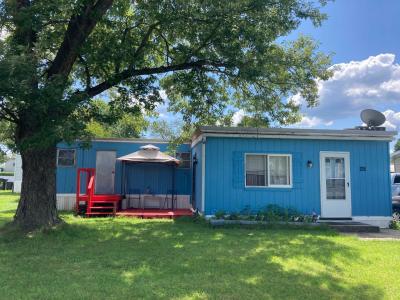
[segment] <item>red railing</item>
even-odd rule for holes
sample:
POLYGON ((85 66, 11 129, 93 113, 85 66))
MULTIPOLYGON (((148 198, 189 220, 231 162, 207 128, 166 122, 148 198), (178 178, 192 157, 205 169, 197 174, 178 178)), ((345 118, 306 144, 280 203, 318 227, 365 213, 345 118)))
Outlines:
POLYGON ((85 201, 86 201, 88 205, 87 206, 90 211, 90 205, 94 194, 95 178, 95 169, 93 168, 79 168, 77 171, 76 193, 76 211, 78 214, 79 210, 79 204, 80 200, 85 201), (86 189, 85 193, 81 193, 81 182, 82 174, 85 173, 86 177, 86 182, 85 187, 86 189))
POLYGON ((87 213, 91 214, 92 201, 94 193, 94 188, 95 178, 93 174, 90 178, 89 183, 87 187, 88 201, 87 209, 87 213))

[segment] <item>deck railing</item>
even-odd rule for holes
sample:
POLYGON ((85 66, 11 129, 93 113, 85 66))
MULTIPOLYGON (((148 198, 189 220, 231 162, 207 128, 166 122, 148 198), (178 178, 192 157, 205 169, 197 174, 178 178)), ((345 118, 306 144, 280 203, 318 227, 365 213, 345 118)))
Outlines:
POLYGON ((91 214, 92 201, 94 193, 94 188, 95 178, 93 174, 90 178, 89 183, 87 189, 88 196, 87 213, 91 214))

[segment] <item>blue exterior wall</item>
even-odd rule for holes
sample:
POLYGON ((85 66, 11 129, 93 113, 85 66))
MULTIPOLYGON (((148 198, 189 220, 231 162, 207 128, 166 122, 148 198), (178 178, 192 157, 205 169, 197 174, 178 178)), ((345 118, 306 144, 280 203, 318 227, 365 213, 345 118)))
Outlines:
MULTIPOLYGON (((76 165, 73 167, 57 167, 57 194, 70 194, 76 192, 76 180, 77 168, 96 168, 96 151, 101 150, 111 150, 116 151, 117 158, 136 151, 142 146, 150 143, 127 142, 123 141, 119 142, 111 141, 93 141, 89 149, 80 148, 78 144, 69 145, 64 143, 59 143, 58 148, 67 149, 71 148, 76 149, 76 165)), ((156 164, 128 164, 126 170, 128 180, 127 193, 129 189, 138 188, 143 192, 149 186, 152 193, 159 194, 165 194, 168 190, 172 188, 172 168, 164 165, 156 164)), ((191 195, 191 169, 176 168, 175 175, 175 188, 179 194, 187 195, 191 195)), ((120 161, 117 161, 115 171, 115 193, 121 193, 122 187, 122 165, 120 161)), ((177 152, 190 152, 190 144, 183 144, 178 147, 177 152)), ((160 151, 167 151, 168 143, 151 143, 160 148, 160 151)))
POLYGON ((224 210, 228 212, 238 212, 248 205, 254 210, 258 210, 269 204, 277 204, 284 207, 293 207, 304 213, 316 212, 321 214, 320 191, 320 151, 341 151, 350 153, 352 216, 391 216, 389 143, 378 141, 322 140, 236 138, 207 137, 206 146, 205 185, 205 214, 210 215, 219 210, 224 210), (245 188, 244 156, 246 152, 251 153, 275 153, 292 154, 293 188, 245 188), (307 160, 312 160, 313 168, 307 168, 307 160), (366 167, 366 171, 361 171, 359 167, 366 167))

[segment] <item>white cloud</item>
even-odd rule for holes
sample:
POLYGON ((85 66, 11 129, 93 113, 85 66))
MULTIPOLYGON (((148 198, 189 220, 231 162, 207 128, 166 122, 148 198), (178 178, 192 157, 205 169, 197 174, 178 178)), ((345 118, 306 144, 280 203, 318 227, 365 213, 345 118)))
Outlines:
POLYGON ((233 114, 232 119, 232 124, 233 126, 237 126, 242 120, 245 115, 245 113, 243 109, 241 109, 237 111, 233 114))
MULTIPOLYGON (((389 108, 400 104, 400 65, 395 62, 395 54, 380 54, 375 56, 371 56, 364 60, 337 64, 330 67, 334 72, 333 77, 326 81, 318 81, 319 99, 319 105, 314 108, 307 108, 304 100, 300 95, 295 95, 292 99, 297 103, 302 105, 302 112, 304 116, 300 124, 310 127, 314 127, 322 125, 329 126, 333 124, 336 120, 354 117, 358 118, 360 111, 367 108, 371 108, 386 112, 390 118, 389 108)), ((388 123, 392 124, 388 119, 388 123)), ((395 124, 399 124, 392 120, 395 124)))
POLYGON ((396 112, 392 110, 387 110, 382 113, 386 116, 386 121, 383 126, 387 127, 390 130, 399 130, 400 128, 400 112, 396 112))
POLYGON ((304 115, 303 114, 302 120, 293 127, 308 128, 317 127, 322 125, 326 126, 330 126, 334 123, 331 121, 325 121, 315 116, 311 117, 304 115))

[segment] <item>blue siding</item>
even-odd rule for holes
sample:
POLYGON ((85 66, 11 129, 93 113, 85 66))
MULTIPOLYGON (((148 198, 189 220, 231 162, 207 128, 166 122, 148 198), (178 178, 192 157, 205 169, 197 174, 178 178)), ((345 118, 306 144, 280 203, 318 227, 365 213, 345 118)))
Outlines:
POLYGON ((238 212, 248 205, 254 210, 258 210, 269 204, 276 204, 286 207, 293 207, 305 213, 310 213, 315 210, 319 215, 321 210, 320 197, 320 151, 342 151, 350 153, 352 216, 391 216, 391 208, 389 158, 389 149, 388 142, 373 141, 317 140, 283 139, 226 138, 208 137, 206 144, 205 191, 205 214, 213 214, 220 209, 230 212, 238 212), (279 153, 292 154, 293 170, 293 188, 245 188, 244 154, 247 153, 279 153), (312 169, 306 166, 308 159, 314 163, 312 169), (366 167, 366 171, 361 171, 359 167, 366 167))
MULTIPOLYGON (((77 168, 95 168, 96 164, 96 151, 101 150, 111 150, 116 151, 117 158, 136 151, 142 146, 149 143, 127 142, 101 141, 94 141, 89 149, 81 149, 78 144, 69 145, 62 143, 58 144, 58 148, 76 148, 77 162, 75 167, 57 167, 57 193, 76 193, 76 176, 77 168)), ((172 168, 167 166, 152 164, 129 164, 126 170, 130 185, 126 188, 138 188, 144 191, 146 187, 150 187, 152 192, 157 193, 164 194, 167 190, 172 188, 172 168)), ((177 168, 175 174, 175 187, 179 194, 190 195, 191 189, 191 170, 177 168)), ((121 183, 122 179, 122 167, 121 162, 117 161, 115 172, 115 193, 121 193, 122 187, 121 183)), ((186 152, 190 152, 190 144, 184 144, 178 147, 178 151, 186 152)), ((167 151, 168 143, 152 143, 163 151, 167 151)))

